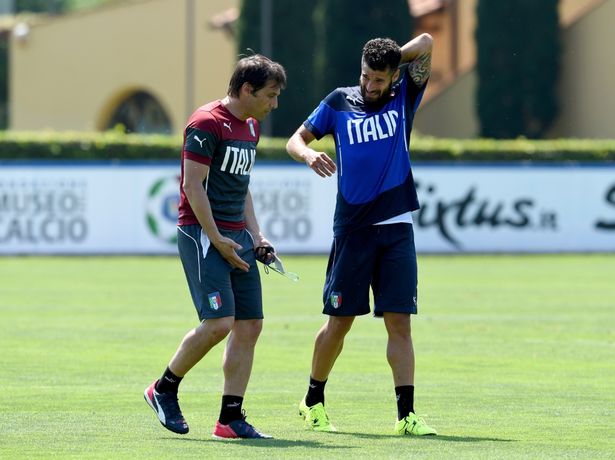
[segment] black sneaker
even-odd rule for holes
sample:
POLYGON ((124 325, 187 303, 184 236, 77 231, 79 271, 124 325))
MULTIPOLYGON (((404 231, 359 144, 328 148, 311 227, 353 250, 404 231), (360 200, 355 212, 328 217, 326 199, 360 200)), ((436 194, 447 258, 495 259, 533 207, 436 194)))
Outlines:
POLYGON ((149 406, 153 409, 162 425, 170 431, 180 434, 184 434, 188 433, 189 429, 188 425, 183 416, 180 409, 176 393, 168 392, 158 393, 155 389, 157 381, 154 381, 144 392, 144 397, 149 406))

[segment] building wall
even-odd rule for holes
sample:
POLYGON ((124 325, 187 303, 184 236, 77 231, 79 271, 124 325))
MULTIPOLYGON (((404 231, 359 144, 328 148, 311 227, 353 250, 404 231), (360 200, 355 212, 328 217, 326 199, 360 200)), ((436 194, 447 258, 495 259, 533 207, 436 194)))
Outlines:
POLYGON ((432 34, 434 41, 432 68, 434 78, 430 79, 423 101, 414 121, 414 130, 425 135, 460 138, 473 137, 478 130, 474 107, 474 97, 476 77, 472 70, 476 61, 476 49, 474 37, 477 0, 456 0, 451 2, 441 11, 419 21, 417 33, 426 32, 432 34))
POLYGON ((457 48, 457 71, 463 73, 473 68, 476 62, 476 46, 475 42, 476 14, 477 0, 457 0, 457 33, 458 37, 455 41, 457 48))
POLYGON ((615 126, 612 122, 615 104, 615 61, 611 47, 615 39, 615 30, 613 26, 615 19, 615 0, 608 0, 569 27, 563 37, 563 50, 562 69, 559 94, 560 105, 560 115, 552 128, 552 137, 615 138, 615 126))
POLYGON ((422 104, 418 111, 414 121, 415 130, 424 135, 451 138, 475 138, 479 130, 475 109, 476 72, 468 71, 457 78, 441 92, 426 103, 422 104))
MULTIPOLYGON (((11 38, 10 117, 11 128, 17 130, 40 130, 45 129, 87 131, 104 129, 113 111, 122 100, 137 90, 147 91, 159 101, 171 119, 173 132, 180 133, 187 116, 200 104, 224 96, 236 56, 234 40, 221 31, 211 29, 207 22, 212 16, 239 4, 239 0, 142 0, 51 19, 46 23, 34 25, 25 39, 11 38), (185 45, 192 36, 194 47, 185 45)), ((560 0, 560 15, 564 24, 561 92, 561 114, 550 133, 554 137, 614 137, 611 115, 615 100, 615 62, 605 52, 615 35, 611 26, 615 17, 615 0, 560 0)), ((474 39, 476 0, 461 0, 456 3, 456 39, 452 34, 452 13, 450 7, 440 14, 440 32, 435 36, 434 67, 440 69, 445 82, 433 82, 415 121, 416 130, 428 135, 464 138, 478 135, 478 123, 475 108, 476 75, 473 69, 476 59, 474 39), (453 68, 447 66, 447 61, 457 63, 453 68)))
POLYGON ((227 9, 239 6, 239 0, 188 0, 194 2, 196 15, 195 28, 194 70, 195 70, 193 82, 193 99, 186 104, 185 115, 190 115, 195 108, 209 101, 226 96, 228 84, 237 59, 237 53, 235 40, 220 30, 212 30, 208 23, 211 17, 227 9))
MULTIPOLYGON (((615 60, 608 58, 605 49, 615 38, 615 31, 612 26, 615 16, 615 0, 560 0, 560 17, 564 27, 562 35, 563 49, 560 82, 560 115, 549 133, 549 137, 615 138, 615 128, 612 123, 612 114, 615 103, 615 60)), ((459 19, 459 69, 462 73, 448 85, 425 101, 416 116, 414 127, 423 134, 441 137, 472 138, 478 136, 479 126, 475 105, 477 78, 475 67, 476 53, 474 43, 467 39, 474 36, 468 33, 475 28, 475 6, 460 0, 459 19)), ((442 45, 436 41, 434 47, 442 45)))
POLYGON ((212 15, 237 4, 237 0, 208 0, 204 2, 193 0, 146 0, 107 7, 88 12, 58 17, 44 24, 33 26, 25 40, 11 39, 11 78, 10 82, 11 130, 99 130, 105 127, 113 111, 124 98, 138 90, 147 91, 157 99, 170 117, 174 132, 181 132, 187 114, 202 102, 225 95, 229 75, 234 63, 234 43, 219 30, 211 30, 206 23, 212 15), (185 45, 191 31, 195 39, 193 50, 185 45), (186 14, 193 10, 192 29, 186 14), (188 78, 185 71, 194 68, 194 77, 188 78))

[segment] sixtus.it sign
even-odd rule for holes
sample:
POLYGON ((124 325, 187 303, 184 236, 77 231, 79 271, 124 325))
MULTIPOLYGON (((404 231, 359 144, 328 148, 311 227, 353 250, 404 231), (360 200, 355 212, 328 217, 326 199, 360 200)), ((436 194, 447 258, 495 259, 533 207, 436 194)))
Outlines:
POLYGON ((413 214, 417 241, 417 250, 439 252, 544 252, 615 251, 615 185, 613 181, 614 168, 600 165, 577 167, 565 165, 535 166, 519 165, 497 166, 442 166, 418 165, 414 171, 421 208, 413 214))
POLYGON ((613 185, 609 187, 605 194, 604 198, 605 202, 609 205, 611 210, 610 217, 598 218, 595 223, 595 228, 600 231, 611 231, 615 238, 615 182, 613 185))
POLYGON ((482 230, 499 231, 506 230, 520 232, 532 230, 547 233, 557 231, 558 223, 558 212, 554 209, 550 209, 542 205, 540 196, 534 196, 520 191, 503 196, 495 197, 475 184, 470 184, 458 190, 457 193, 444 196, 439 195, 438 186, 434 183, 416 181, 417 190, 422 197, 422 206, 415 214, 415 225, 424 229, 436 229, 441 238, 457 249, 464 249, 460 234, 467 230, 482 230))

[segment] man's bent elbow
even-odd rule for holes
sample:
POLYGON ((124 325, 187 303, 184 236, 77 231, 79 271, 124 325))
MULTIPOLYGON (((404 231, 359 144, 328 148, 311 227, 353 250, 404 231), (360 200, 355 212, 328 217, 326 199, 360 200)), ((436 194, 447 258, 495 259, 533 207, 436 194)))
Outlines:
POLYGON ((428 33, 422 33, 419 37, 420 43, 422 48, 427 51, 431 51, 431 50, 433 46, 433 37, 428 33))

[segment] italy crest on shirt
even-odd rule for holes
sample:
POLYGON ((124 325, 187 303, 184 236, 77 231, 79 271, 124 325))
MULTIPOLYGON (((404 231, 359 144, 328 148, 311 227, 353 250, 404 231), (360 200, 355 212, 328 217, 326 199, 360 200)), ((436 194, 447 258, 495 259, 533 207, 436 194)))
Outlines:
POLYGON ((211 309, 215 311, 219 309, 222 305, 221 297, 219 292, 215 292, 208 295, 209 304, 211 309))

